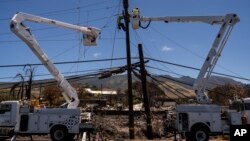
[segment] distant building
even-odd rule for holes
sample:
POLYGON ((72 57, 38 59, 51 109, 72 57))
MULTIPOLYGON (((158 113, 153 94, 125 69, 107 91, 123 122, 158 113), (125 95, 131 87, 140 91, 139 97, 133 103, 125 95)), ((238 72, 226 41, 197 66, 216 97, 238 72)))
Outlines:
POLYGON ((102 91, 98 90, 100 91, 94 90, 92 90, 89 88, 84 89, 89 93, 91 94, 98 95, 117 95, 117 92, 113 90, 100 90, 102 91))
MULTIPOLYGON (((91 95, 95 96, 95 100, 93 101, 87 101, 85 102, 90 102, 92 103, 96 101, 96 102, 101 103, 99 102, 103 103, 103 100, 106 100, 105 104, 109 105, 113 105, 112 106, 118 102, 120 103, 120 102, 124 100, 121 98, 121 94, 118 94, 117 91, 109 89, 97 90, 93 90, 90 88, 85 88, 85 91, 89 94, 93 94, 91 95), (98 101, 96 98, 97 96, 99 100, 100 99, 102 101, 98 101)), ((83 99, 82 101, 84 101, 83 99)))

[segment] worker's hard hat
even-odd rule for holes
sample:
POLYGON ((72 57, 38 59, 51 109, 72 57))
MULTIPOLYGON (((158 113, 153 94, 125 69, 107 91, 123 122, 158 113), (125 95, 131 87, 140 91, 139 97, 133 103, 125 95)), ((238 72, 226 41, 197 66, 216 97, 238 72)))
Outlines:
POLYGON ((132 11, 133 14, 135 15, 139 15, 139 8, 134 8, 132 11))

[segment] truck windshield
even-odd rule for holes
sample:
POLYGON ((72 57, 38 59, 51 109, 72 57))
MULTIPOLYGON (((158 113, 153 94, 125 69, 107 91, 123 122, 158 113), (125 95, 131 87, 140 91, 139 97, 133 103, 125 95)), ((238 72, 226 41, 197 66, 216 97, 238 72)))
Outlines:
POLYGON ((242 102, 238 101, 234 101, 230 106, 230 109, 240 111, 244 110, 244 106, 242 102))
POLYGON ((245 110, 250 110, 250 103, 245 103, 245 110))
POLYGON ((11 105, 9 104, 0 104, 0 114, 5 114, 3 113, 11 111, 11 105))
POLYGON ((245 103, 238 101, 233 102, 230 106, 230 109, 237 110, 237 111, 250 110, 250 103, 245 103))

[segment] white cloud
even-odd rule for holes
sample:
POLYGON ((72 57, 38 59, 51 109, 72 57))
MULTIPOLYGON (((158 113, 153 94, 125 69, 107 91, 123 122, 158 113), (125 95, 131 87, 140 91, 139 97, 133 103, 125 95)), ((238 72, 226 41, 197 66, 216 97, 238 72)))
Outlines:
POLYGON ((100 53, 94 53, 93 56, 96 57, 100 56, 102 54, 100 53))
POLYGON ((169 47, 165 45, 164 47, 163 45, 162 51, 167 52, 172 51, 174 49, 170 47, 169 47))

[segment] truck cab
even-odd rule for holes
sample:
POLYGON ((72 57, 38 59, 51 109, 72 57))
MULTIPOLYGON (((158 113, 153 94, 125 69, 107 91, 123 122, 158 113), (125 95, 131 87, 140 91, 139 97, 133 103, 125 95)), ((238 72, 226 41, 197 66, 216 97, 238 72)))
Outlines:
POLYGON ((250 98, 241 98, 243 99, 239 99, 232 102, 231 103, 229 109, 230 107, 230 111, 234 111, 238 112, 241 117, 241 121, 240 119, 241 124, 250 124, 250 98))
POLYGON ((20 104, 19 101, 2 101, 0 104, 0 124, 1 128, 3 126, 15 126, 17 114, 19 113, 20 104))
POLYGON ((17 117, 19 113, 20 105, 19 101, 2 101, 0 104, 0 138, 7 137, 8 137, 12 136, 16 122, 16 117, 17 117))
POLYGON ((241 98, 243 99, 236 100, 231 102, 229 109, 225 110, 222 110, 222 106, 208 104, 210 105, 189 105, 191 104, 185 105, 177 105, 176 108, 176 121, 175 126, 178 131, 182 133, 186 133, 187 140, 197 141, 199 140, 203 140, 208 141, 210 135, 227 134, 231 133, 230 132, 230 126, 233 125, 250 125, 250 98, 241 98))

